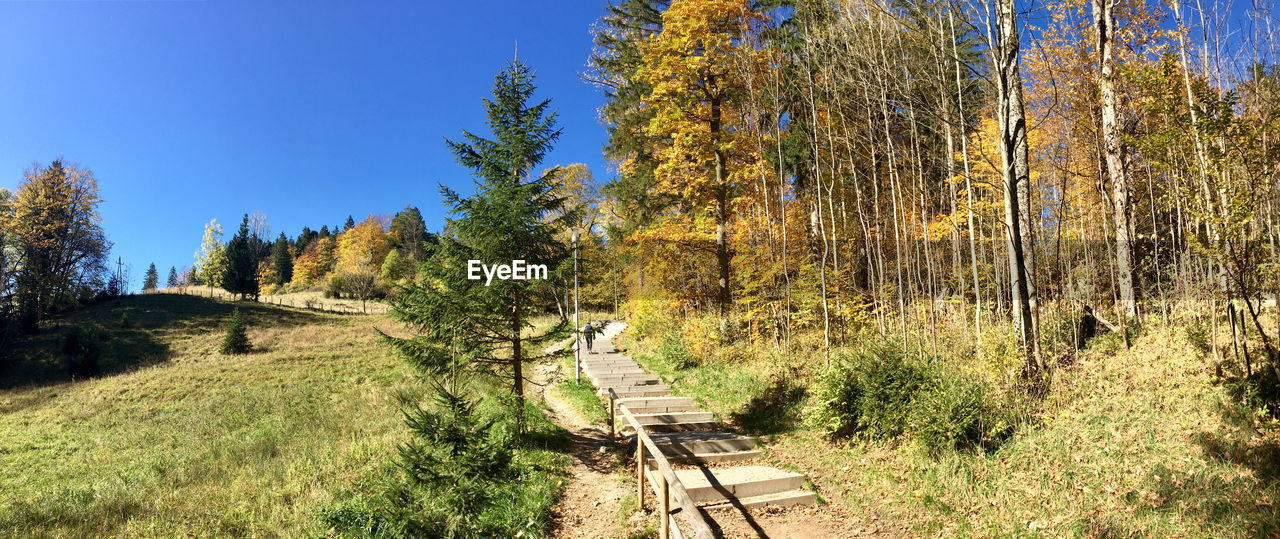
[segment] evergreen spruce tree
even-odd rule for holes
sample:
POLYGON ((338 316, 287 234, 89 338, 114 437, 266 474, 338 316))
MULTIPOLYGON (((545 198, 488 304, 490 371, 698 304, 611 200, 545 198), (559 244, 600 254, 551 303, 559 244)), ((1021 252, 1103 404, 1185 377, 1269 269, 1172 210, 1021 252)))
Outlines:
POLYGON ((355 222, 352 216, 350 214, 344 226, 343 225, 342 231, 345 232, 350 230, 355 227, 355 222))
POLYGON ((289 241, 283 232, 272 247, 272 263, 276 276, 275 285, 283 285, 292 281, 293 264, 293 260, 289 250, 289 241))
POLYGON ((227 325, 225 337, 220 349, 221 353, 231 355, 248 353, 252 348, 246 333, 246 322, 239 308, 238 307, 233 310, 232 316, 227 325))
POLYGON ((471 170, 476 179, 476 193, 469 198, 440 186, 450 214, 434 263, 421 266, 426 274, 402 288, 394 303, 394 316, 417 331, 417 337, 385 339, 423 373, 462 372, 492 373, 495 366, 513 395, 516 432, 524 432, 523 365, 531 359, 524 348, 563 328, 556 327, 541 335, 525 336, 521 333, 532 327, 527 320, 540 310, 535 295, 547 283, 533 280, 495 280, 487 286, 483 280, 468 280, 468 260, 508 264, 515 259, 556 268, 570 251, 552 237, 557 230, 578 217, 570 212, 548 220, 548 216, 564 207, 564 200, 552 194, 551 175, 560 173, 557 167, 541 175, 531 175, 559 135, 549 100, 529 104, 535 89, 532 71, 523 63, 513 62, 495 78, 493 98, 484 100, 488 125, 495 138, 489 139, 464 131, 462 140, 446 142, 459 163, 471 170))
POLYGON ((227 265, 223 281, 223 288, 234 294, 238 294, 243 298, 251 295, 256 300, 259 293, 259 285, 257 281, 257 262, 251 245, 248 215, 246 214, 236 235, 227 245, 226 249, 227 265))
POLYGON ((171 267, 168 274, 167 283, 167 287, 175 287, 179 285, 177 272, 176 267, 172 266, 171 267))
POLYGON ((144 275, 144 281, 142 289, 144 291, 155 290, 158 286, 158 272, 154 263, 151 263, 146 271, 144 275))

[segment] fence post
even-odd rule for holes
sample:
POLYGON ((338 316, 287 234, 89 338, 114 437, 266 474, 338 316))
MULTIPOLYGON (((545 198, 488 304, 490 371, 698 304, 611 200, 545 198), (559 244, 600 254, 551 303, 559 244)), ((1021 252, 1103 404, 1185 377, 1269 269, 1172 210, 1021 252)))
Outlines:
POLYGON ((668 482, 665 474, 661 473, 661 469, 659 469, 660 511, 661 509, 660 522, 660 539, 670 539, 670 495, 668 482))
POLYGON ((615 424, 616 420, 615 416, 616 402, 614 398, 614 394, 610 391, 609 398, 609 426, 610 440, 613 440, 615 436, 615 424))
POLYGON ((644 445, 641 438, 642 434, 638 430, 636 434, 637 454, 637 482, 638 488, 637 493, 639 509, 643 510, 644 506, 645 475, 644 452, 644 445))

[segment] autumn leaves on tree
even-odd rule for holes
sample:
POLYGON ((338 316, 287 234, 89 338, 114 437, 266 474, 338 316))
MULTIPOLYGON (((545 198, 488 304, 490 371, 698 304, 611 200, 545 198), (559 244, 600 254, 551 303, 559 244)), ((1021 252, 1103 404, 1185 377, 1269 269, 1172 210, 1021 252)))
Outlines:
MULTIPOLYGON (((1058 0, 1032 26, 1012 0, 980 0, 962 5, 844 0, 779 9, 733 0, 621 1, 601 20, 589 77, 607 92, 602 114, 610 129, 609 155, 621 174, 604 188, 608 225, 635 301, 660 301, 684 314, 713 310, 721 320, 719 339, 743 334, 772 337, 785 351, 792 336, 820 331, 823 349, 847 342, 865 328, 936 348, 938 328, 950 317, 980 342, 984 332, 1012 330, 1025 353, 1025 374, 1035 375, 1076 344, 1060 335, 1087 305, 1124 325, 1155 311, 1167 315, 1179 301, 1236 297, 1245 313, 1257 312, 1261 293, 1279 288, 1275 270, 1276 140, 1274 135, 1277 69, 1265 61, 1246 67, 1216 57, 1207 43, 1192 53, 1180 8, 1121 0, 1058 0), (1023 45, 1028 34, 1038 41, 1032 50, 1023 45)), ((1241 41, 1265 53, 1280 45, 1257 31, 1241 41)), ((1199 36, 1220 35, 1219 23, 1196 11, 1199 36)), ((1251 328, 1265 343, 1274 341, 1258 323, 1251 328)))

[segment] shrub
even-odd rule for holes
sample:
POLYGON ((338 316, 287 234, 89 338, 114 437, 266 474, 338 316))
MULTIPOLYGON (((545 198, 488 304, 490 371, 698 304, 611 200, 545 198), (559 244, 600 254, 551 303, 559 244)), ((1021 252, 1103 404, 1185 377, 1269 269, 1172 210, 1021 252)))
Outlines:
POLYGON ((678 369, 685 369, 693 367, 697 365, 697 361, 689 354, 679 333, 673 332, 667 332, 662 335, 660 344, 656 352, 659 358, 663 361, 672 364, 678 369))
POLYGON ((918 393, 910 408, 909 428, 913 438, 932 455, 951 449, 994 449, 1012 431, 1013 421, 1011 407, 997 401, 981 384, 962 376, 938 376, 923 390, 918 393))
POLYGON ((127 311, 121 313, 121 317, 118 322, 119 328, 126 328, 130 327, 130 322, 127 311))
POLYGON ((676 325, 671 315, 671 310, 667 308, 667 302, 657 297, 653 298, 643 297, 629 300, 627 309, 629 313, 628 330, 638 339, 642 340, 654 335, 662 333, 669 330, 676 325))
POLYGON ((1016 408, 987 389, 987 385, 960 373, 950 373, 930 362, 911 358, 898 342, 869 339, 854 351, 839 357, 820 373, 811 391, 813 404, 806 413, 805 422, 830 438, 839 439, 859 434, 871 439, 891 439, 905 434, 916 440, 928 451, 935 454, 945 449, 994 448, 1012 432, 1016 408))
POLYGON ((63 338, 62 348, 69 374, 75 377, 89 377, 101 374, 100 361, 101 354, 99 338, 96 334, 76 327, 63 338))
POLYGON ((1184 337, 1197 351, 1201 357, 1205 357, 1211 352, 1210 335, 1210 326, 1205 319, 1197 317, 1187 324, 1184 330, 1184 337))
POLYGON ((903 433, 907 426, 907 412, 914 395, 928 381, 928 371, 926 367, 908 359, 901 345, 895 341, 867 340, 857 350, 835 359, 828 368, 821 373, 813 389, 815 405, 808 415, 807 422, 833 438, 848 437, 857 431, 873 438, 890 438, 903 433))
POLYGON ((344 284, 342 276, 339 273, 335 272, 330 274, 325 282, 323 293, 324 298, 341 298, 344 292, 344 284))
POLYGON ((838 439, 850 437, 857 431, 860 408, 862 400, 862 386, 855 372, 847 362, 838 360, 833 362, 820 372, 811 390, 814 404, 806 414, 805 422, 829 438, 838 439))
POLYGON ((224 354, 242 354, 247 353, 253 349, 246 332, 246 324, 243 316, 237 307, 233 312, 231 318, 226 327, 226 333, 220 351, 224 354))

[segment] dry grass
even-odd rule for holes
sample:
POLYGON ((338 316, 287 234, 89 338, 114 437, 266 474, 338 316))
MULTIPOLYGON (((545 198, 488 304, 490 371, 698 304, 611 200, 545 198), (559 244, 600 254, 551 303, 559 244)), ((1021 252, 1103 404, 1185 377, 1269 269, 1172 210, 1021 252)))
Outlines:
MULTIPOLYGON (((908 441, 831 443, 798 422, 785 422, 768 437, 768 459, 807 473, 827 501, 843 505, 874 531, 896 535, 1041 536, 1168 536, 1247 537, 1280 535, 1280 482, 1280 433, 1275 425, 1233 401, 1215 379, 1208 360, 1199 358, 1177 327, 1155 330, 1134 339, 1134 349, 1125 351, 1117 336, 1101 337, 1074 365, 1059 370, 1037 415, 1013 438, 993 453, 949 452, 933 458, 908 441)), ((714 361, 682 371, 661 360, 653 340, 629 344, 649 368, 677 379, 679 388, 728 418, 745 417, 754 404, 765 400, 777 363, 759 354, 729 363, 714 361)), ((800 386, 824 359, 816 355, 797 360, 800 386)), ((1001 353, 970 370, 998 374, 1001 353)), ((765 408, 785 411, 794 401, 784 399, 765 408)), ((972 361, 984 362, 981 352, 972 361)))

